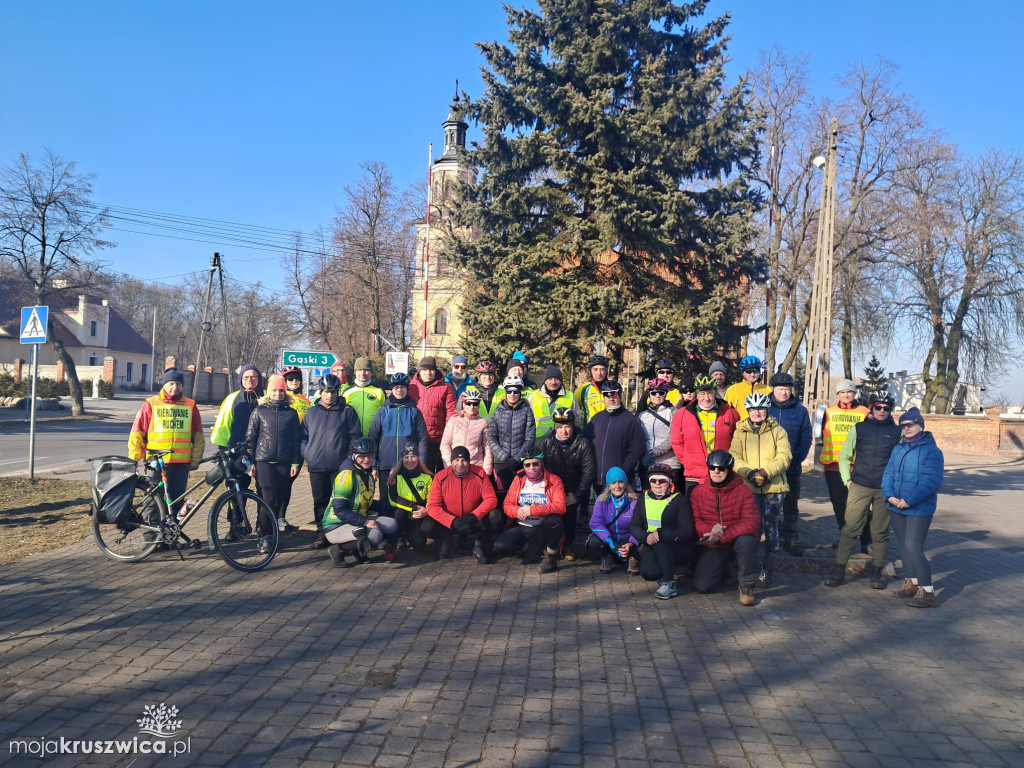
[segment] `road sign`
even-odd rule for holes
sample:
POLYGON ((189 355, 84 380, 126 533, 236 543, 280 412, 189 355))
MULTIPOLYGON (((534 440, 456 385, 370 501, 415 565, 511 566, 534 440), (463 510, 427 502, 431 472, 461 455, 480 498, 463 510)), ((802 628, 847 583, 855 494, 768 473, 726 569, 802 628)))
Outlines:
POLYGON ((385 354, 385 373, 389 375, 396 373, 408 373, 409 367, 409 352, 403 352, 387 351, 385 354))
POLYGON ((22 307, 21 312, 21 325, 20 342, 24 344, 34 344, 45 343, 47 339, 48 306, 36 306, 32 307, 22 307))
POLYGON ((332 352, 310 351, 301 351, 287 350, 283 352, 282 367, 294 367, 329 368, 337 361, 337 357, 332 352))

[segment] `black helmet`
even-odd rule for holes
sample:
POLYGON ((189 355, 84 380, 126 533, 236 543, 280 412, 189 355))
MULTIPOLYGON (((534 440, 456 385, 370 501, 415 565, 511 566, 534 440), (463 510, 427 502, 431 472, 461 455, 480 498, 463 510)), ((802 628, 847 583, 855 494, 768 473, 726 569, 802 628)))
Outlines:
POLYGON ((793 387, 795 384, 793 377, 787 372, 778 372, 771 377, 769 383, 770 387, 783 386, 793 387))
POLYGON ((674 372, 677 370, 676 364, 670 359, 665 358, 657 361, 656 366, 656 370, 670 370, 674 372))
POLYGON ((878 390, 878 391, 871 393, 869 397, 869 405, 882 404, 888 405, 891 408, 895 406, 895 398, 886 390, 878 390))
POLYGON ((389 379, 389 383, 392 387, 397 386, 404 386, 408 387, 410 383, 410 379, 408 375, 404 373, 393 373, 389 379))
POLYGON ((730 470, 733 468, 735 461, 734 457, 727 450, 721 449, 716 449, 707 456, 706 462, 709 469, 713 468, 730 470))
POLYGON ((569 424, 574 426, 574 416, 571 407, 560 406, 555 408, 552 412, 552 419, 555 424, 569 424))
POLYGON ((376 449, 372 440, 367 437, 357 437, 352 440, 350 446, 350 452, 353 458, 358 455, 372 454, 376 454, 376 449))
POLYGON ((589 369, 595 366, 602 366, 607 368, 609 364, 609 360, 606 356, 594 355, 589 360, 586 365, 587 369, 589 369))
POLYGON ((607 380, 602 382, 600 388, 602 394, 613 393, 622 393, 622 385, 616 380, 607 380))
POLYGON ((326 374, 319 379, 319 388, 321 392, 337 392, 340 390, 341 384, 340 378, 333 374, 326 374))

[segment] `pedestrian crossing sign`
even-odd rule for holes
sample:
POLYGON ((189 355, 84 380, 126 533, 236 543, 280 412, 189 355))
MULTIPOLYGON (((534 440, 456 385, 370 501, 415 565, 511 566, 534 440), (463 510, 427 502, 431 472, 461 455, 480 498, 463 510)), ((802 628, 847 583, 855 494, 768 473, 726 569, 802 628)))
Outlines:
POLYGON ((21 312, 21 327, 20 340, 22 344, 45 343, 47 340, 48 306, 35 306, 33 307, 22 307, 21 312))

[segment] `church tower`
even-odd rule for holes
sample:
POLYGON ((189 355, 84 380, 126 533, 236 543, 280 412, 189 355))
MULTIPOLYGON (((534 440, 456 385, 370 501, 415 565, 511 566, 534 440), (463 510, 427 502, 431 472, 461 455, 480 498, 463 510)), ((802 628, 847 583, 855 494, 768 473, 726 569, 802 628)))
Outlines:
POLYGON ((415 223, 417 231, 415 248, 416 268, 412 299, 411 358, 415 360, 417 354, 435 355, 449 358, 460 352, 460 341, 463 331, 460 318, 464 281, 443 259, 440 234, 448 212, 448 205, 456 181, 472 183, 472 174, 465 162, 466 140, 468 125, 460 117, 461 106, 456 84, 456 93, 447 118, 442 124, 444 131, 444 150, 432 164, 430 172, 429 217, 415 223), (426 318, 426 333, 424 337, 424 318, 426 318))

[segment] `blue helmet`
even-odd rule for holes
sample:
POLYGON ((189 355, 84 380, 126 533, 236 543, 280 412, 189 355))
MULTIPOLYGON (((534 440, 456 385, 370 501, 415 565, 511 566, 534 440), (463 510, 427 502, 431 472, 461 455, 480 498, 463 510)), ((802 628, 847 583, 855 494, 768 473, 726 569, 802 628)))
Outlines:
POLYGON ((761 359, 753 355, 749 355, 742 358, 739 362, 739 366, 741 370, 750 369, 755 368, 759 370, 762 368, 762 363, 761 359))
POLYGON ((389 383, 392 387, 397 386, 404 386, 408 387, 410 383, 410 379, 408 375, 404 373, 395 373, 390 376, 389 383))

